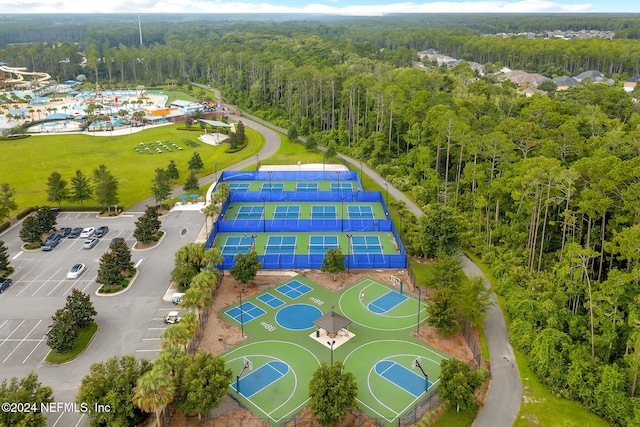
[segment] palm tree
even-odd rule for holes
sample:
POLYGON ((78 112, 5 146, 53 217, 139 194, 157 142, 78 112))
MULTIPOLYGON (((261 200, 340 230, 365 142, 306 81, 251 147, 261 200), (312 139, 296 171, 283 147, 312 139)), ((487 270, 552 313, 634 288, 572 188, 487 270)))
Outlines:
POLYGON ((144 374, 138 379, 137 384, 133 391, 134 392, 132 400, 134 404, 147 413, 155 412, 156 418, 157 426, 161 427, 162 423, 161 414, 163 410, 173 399, 173 395, 176 389, 174 379, 159 370, 152 369, 144 374))
POLYGON ((173 345, 177 345, 181 346, 186 353, 186 348, 188 343, 192 336, 186 327, 179 323, 172 325, 165 329, 161 336, 162 341, 161 341, 163 349, 173 345))
MULTIPOLYGON (((193 283, 182 296, 180 306, 185 308, 192 309, 196 310, 197 319, 199 319, 202 311, 211 304, 212 300, 210 293, 205 289, 193 286, 193 283)), ((183 318, 181 321, 184 321, 184 315, 183 318)))

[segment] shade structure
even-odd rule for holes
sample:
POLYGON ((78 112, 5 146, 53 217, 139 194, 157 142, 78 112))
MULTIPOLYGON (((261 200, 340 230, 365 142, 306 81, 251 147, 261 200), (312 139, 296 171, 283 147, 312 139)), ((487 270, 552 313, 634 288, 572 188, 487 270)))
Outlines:
POLYGON ((183 194, 177 197, 180 199, 185 199, 189 198, 189 196, 185 194, 183 194))
POLYGON ((200 196, 199 194, 195 193, 191 194, 190 193, 189 198, 196 198, 200 196))
POLYGON ((344 317, 338 314, 333 311, 330 311, 321 317, 313 321, 314 325, 322 329, 326 330, 329 334, 334 335, 338 333, 338 332, 352 323, 350 319, 344 317))

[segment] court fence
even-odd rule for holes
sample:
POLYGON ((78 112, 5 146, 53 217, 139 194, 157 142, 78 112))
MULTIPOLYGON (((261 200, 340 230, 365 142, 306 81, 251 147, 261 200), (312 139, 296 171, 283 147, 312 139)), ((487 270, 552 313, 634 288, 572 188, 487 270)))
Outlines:
MULTIPOLYGON (((316 232, 391 232, 397 244, 397 254, 345 254, 344 268, 371 269, 390 268, 404 269, 407 265, 406 252, 391 218, 385 201, 380 192, 348 191, 231 191, 229 198, 223 203, 218 218, 213 225, 206 244, 207 249, 212 247, 218 233, 240 232, 249 233, 316 232), (231 202, 253 202, 257 203, 276 202, 295 202, 298 201, 335 202, 351 201, 380 203, 387 219, 279 219, 275 220, 253 219, 227 220, 226 215, 231 202)), ((224 181, 289 180, 356 180, 361 188, 357 172, 351 171, 311 171, 235 172, 224 171, 216 185, 224 181)), ((319 269, 326 254, 287 254, 258 254, 263 269, 319 269)), ((235 264, 234 255, 223 255, 222 269, 231 269, 235 264)))

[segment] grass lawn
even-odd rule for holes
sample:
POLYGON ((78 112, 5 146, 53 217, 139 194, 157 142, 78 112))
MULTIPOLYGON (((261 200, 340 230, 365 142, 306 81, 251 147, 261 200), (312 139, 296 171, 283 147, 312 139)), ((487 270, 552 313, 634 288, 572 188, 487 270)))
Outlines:
POLYGON ((580 403, 566 399, 559 398, 550 393, 547 389, 537 378, 527 365, 523 355, 514 350, 523 386, 523 401, 519 414, 514 423, 513 427, 542 426, 572 427, 576 426, 585 427, 600 427, 611 426, 607 422, 586 410, 580 403))
POLYGON ((88 345, 92 338, 98 330, 98 326, 96 322, 92 322, 87 328, 80 332, 78 339, 73 349, 67 353, 59 353, 53 349, 46 355, 46 362, 53 364, 57 364, 67 362, 74 359, 82 353, 88 345))
POLYGON ((467 427, 471 425, 475 418, 479 409, 478 405, 474 405, 471 407, 464 411, 456 412, 456 407, 449 408, 436 422, 431 425, 431 427, 467 427))
MULTIPOLYGON (((194 152, 198 152, 206 167, 198 176, 214 173, 215 163, 218 170, 258 153, 264 144, 264 136, 247 128, 248 145, 243 150, 230 154, 225 153, 229 144, 214 147, 197 140, 202 131, 178 130, 184 125, 169 125, 144 130, 140 132, 121 136, 58 135, 34 136, 25 139, 2 142, 0 146, 0 158, 13 160, 0 164, 0 183, 7 182, 16 190, 15 200, 18 205, 18 210, 28 206, 48 204, 46 190, 47 179, 53 171, 58 171, 68 183, 78 169, 91 178, 94 170, 99 164, 105 164, 107 168, 119 181, 119 191, 120 205, 125 208, 145 198, 153 196, 151 182, 156 168, 165 168, 171 160, 175 161, 180 172, 180 178, 176 184, 181 187, 187 175, 187 164, 194 152), (133 150, 141 144, 169 140, 184 149, 151 154, 139 154, 133 150)), ((95 200, 87 200, 84 205, 96 205, 95 200)))
POLYGON ((281 140, 281 144, 277 153, 270 157, 265 159, 260 159, 260 163, 269 165, 286 164, 296 164, 299 160, 302 164, 315 163, 322 163, 323 159, 323 153, 316 149, 312 150, 307 150, 301 142, 291 142, 286 135, 279 133, 281 140))

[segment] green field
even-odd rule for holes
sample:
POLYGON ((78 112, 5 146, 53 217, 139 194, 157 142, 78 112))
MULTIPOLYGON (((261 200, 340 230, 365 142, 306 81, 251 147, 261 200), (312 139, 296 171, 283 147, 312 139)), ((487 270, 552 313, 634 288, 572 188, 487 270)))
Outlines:
POLYGON ((427 317, 427 306, 423 303, 419 308, 417 299, 399 293, 397 289, 370 279, 364 279, 339 293, 335 293, 301 276, 297 276, 283 285, 308 287, 308 292, 300 294, 282 291, 281 284, 243 301, 241 311, 238 303, 219 312, 221 316, 240 328, 241 321, 249 340, 222 355, 235 376, 229 390, 245 406, 274 425, 282 423, 297 414, 307 403, 307 385, 313 373, 322 362, 330 363, 331 359, 344 361, 345 370, 354 373, 358 387, 358 401, 361 409, 382 425, 394 425, 418 403, 427 397, 426 381, 421 372, 411 365, 417 357, 428 376, 430 391, 438 382, 441 360, 448 357, 410 336, 417 325, 419 311, 421 324, 427 317), (353 321, 347 328, 353 337, 332 350, 325 342, 331 339, 323 329, 317 338, 315 325, 303 323, 318 318, 332 310, 353 321), (397 298, 399 302, 384 309, 374 308, 389 296, 397 298), (401 375, 386 375, 385 366, 394 366, 401 375), (406 381, 422 382, 419 388, 411 388, 406 381), (260 379, 266 375, 273 377, 260 384, 260 379), (242 370, 247 361, 251 361, 251 368, 242 370), (292 320, 303 324, 295 327, 290 324, 292 320), (240 381, 234 379, 241 374, 240 381))
MULTIPOLYGON (((219 170, 258 153, 264 143, 264 136, 250 129, 245 129, 249 141, 246 148, 236 153, 227 154, 228 144, 222 144, 216 147, 200 142, 198 138, 202 131, 178 130, 185 125, 166 125, 123 136, 63 135, 34 136, 24 139, 0 142, 0 158, 5 159, 0 164, 0 183, 8 182, 16 191, 15 199, 20 209, 28 206, 48 204, 46 190, 47 177, 57 170, 68 183, 78 169, 90 178, 95 167, 103 163, 119 181, 119 191, 120 205, 126 208, 146 198, 153 196, 151 181, 157 168, 165 168, 171 160, 175 161, 180 172, 180 178, 176 184, 181 186, 188 174, 187 164, 194 152, 198 152, 206 167, 198 176, 213 173, 216 166, 219 170), (180 146, 184 150, 149 154, 138 154, 135 150, 141 142, 146 144, 158 141, 170 141, 180 146)), ((84 205, 96 205, 95 200, 87 200, 84 205)))

